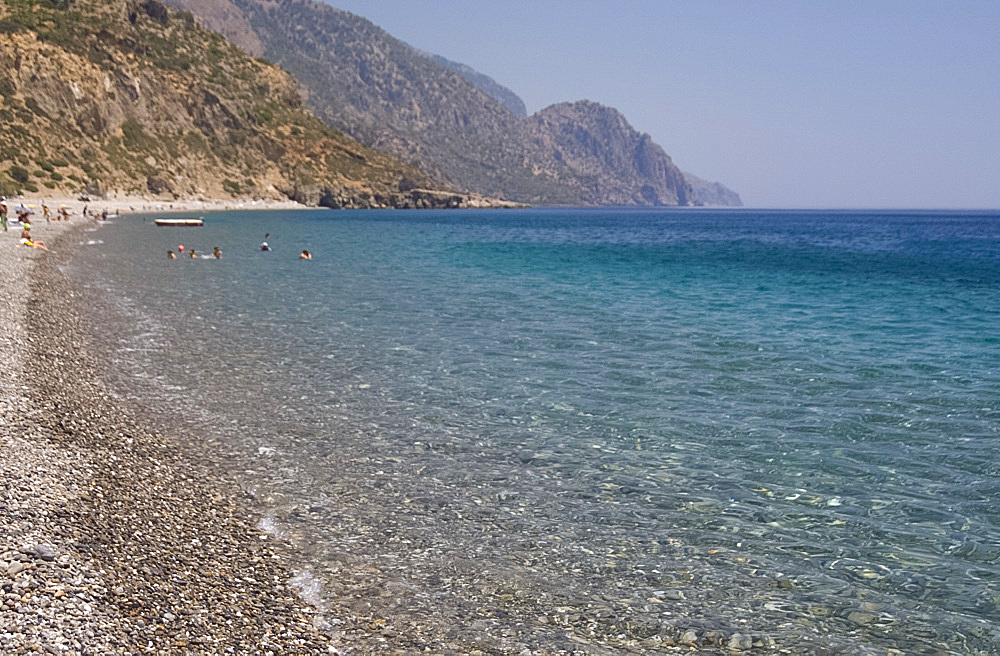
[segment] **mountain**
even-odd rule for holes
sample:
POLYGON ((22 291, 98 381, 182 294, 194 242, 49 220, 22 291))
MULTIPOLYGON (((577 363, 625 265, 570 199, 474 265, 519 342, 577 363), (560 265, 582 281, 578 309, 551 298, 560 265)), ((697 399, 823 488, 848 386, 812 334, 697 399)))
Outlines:
POLYGON ((459 75, 431 61, 371 23, 349 13, 309 0, 171 0, 173 4, 199 13, 208 27, 221 29, 204 10, 222 4, 239 10, 264 46, 264 56, 295 74, 305 87, 307 101, 321 119, 371 147, 388 152, 457 187, 531 203, 576 201, 578 193, 550 167, 539 166, 523 135, 525 127, 517 116, 459 75))
POLYGON ((284 197, 331 207, 420 207, 486 203, 485 199, 458 195, 451 189, 427 191, 436 185, 428 174, 361 144, 322 123, 302 103, 298 83, 275 65, 254 59, 216 33, 200 28, 190 13, 173 11, 157 0, 0 0, 0 188, 6 191, 134 194, 165 199, 208 197, 284 197))
POLYGON ((295 74, 306 87, 306 101, 323 120, 369 146, 388 152, 458 187, 535 204, 610 205, 670 205, 691 203, 691 191, 681 172, 648 135, 639 135, 618 112, 585 101, 573 111, 563 103, 524 118, 497 99, 502 95, 468 71, 424 56, 363 18, 312 0, 169 0, 174 4, 200 15, 207 26, 235 39, 247 39, 246 24, 262 46, 262 55, 295 74), (242 20, 222 22, 213 17, 239 11, 242 20), (567 123, 575 117, 590 121, 574 127, 567 123))
POLYGON ((684 176, 692 190, 692 198, 695 205, 706 205, 736 207, 740 207, 744 205, 738 193, 717 182, 710 182, 690 173, 684 172, 684 176))
POLYGON ((492 78, 464 64, 449 60, 439 55, 418 51, 417 52, 426 56, 436 63, 462 76, 476 87, 498 101, 518 117, 527 118, 527 109, 522 99, 513 91, 497 82, 492 78))
POLYGON ((682 174, 669 157, 648 135, 637 132, 617 110, 589 101, 552 105, 529 118, 529 131, 533 139, 575 174, 578 179, 588 181, 600 195, 586 198, 596 204, 627 205, 690 205, 690 190, 682 174))

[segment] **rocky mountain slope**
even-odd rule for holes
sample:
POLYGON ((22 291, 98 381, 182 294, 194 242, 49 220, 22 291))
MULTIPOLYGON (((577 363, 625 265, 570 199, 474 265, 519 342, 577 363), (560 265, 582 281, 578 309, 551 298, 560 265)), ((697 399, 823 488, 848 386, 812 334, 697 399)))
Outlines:
POLYGON ((122 193, 162 198, 283 197, 331 207, 396 207, 451 206, 471 202, 467 195, 425 190, 435 185, 426 173, 362 145, 321 123, 302 103, 298 83, 278 67, 250 57, 216 33, 200 28, 190 13, 173 11, 157 0, 0 0, 0 187, 4 192, 55 193, 122 193))
POLYGON ((684 172, 684 176, 692 190, 692 198, 695 205, 704 206, 717 206, 740 207, 744 205, 739 194, 718 182, 710 182, 690 173, 684 172))
POLYGON ((464 64, 447 59, 439 55, 418 51, 417 52, 429 58, 436 63, 462 76, 477 88, 495 99, 520 118, 527 118, 527 110, 523 101, 515 92, 500 84, 492 78, 464 64))
POLYGON ((654 143, 648 134, 641 134, 634 130, 617 110, 587 101, 552 105, 529 118, 529 130, 533 139, 582 180, 591 182, 593 188, 602 190, 601 204, 624 205, 690 205, 690 190, 682 174, 661 147, 654 143))
POLYGON ((245 29, 248 24, 266 57, 292 72, 307 86, 307 102, 323 120, 366 144, 395 155, 459 187, 534 204, 635 205, 690 205, 692 192, 679 169, 647 135, 639 135, 618 112, 589 102, 557 106, 525 119, 490 94, 496 91, 478 87, 463 74, 424 56, 364 19, 313 0, 168 0, 201 16, 206 25, 239 42, 251 40, 245 29), (243 19, 220 21, 212 17, 237 12, 243 19), (585 121, 576 127, 568 124, 575 117, 585 121))

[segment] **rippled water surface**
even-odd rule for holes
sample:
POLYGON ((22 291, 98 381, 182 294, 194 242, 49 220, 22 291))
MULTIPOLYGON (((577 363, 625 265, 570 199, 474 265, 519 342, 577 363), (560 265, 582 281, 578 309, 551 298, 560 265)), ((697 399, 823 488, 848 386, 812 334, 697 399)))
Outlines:
POLYGON ((86 237, 69 271, 96 317, 119 388, 164 420, 206 440, 265 506, 265 528, 294 540, 309 557, 299 567, 314 578, 330 618, 364 617, 365 639, 344 620, 345 647, 362 653, 423 648, 486 652, 654 653, 691 630, 701 644, 765 653, 1000 653, 1000 214, 984 213, 530 210, 497 212, 238 212, 207 215, 204 229, 159 229, 140 218, 122 218, 86 237), (221 246, 223 259, 166 259, 179 242, 206 253, 221 246), (273 252, 255 249, 267 232, 273 252), (311 262, 296 259, 303 247, 315 253, 311 262))

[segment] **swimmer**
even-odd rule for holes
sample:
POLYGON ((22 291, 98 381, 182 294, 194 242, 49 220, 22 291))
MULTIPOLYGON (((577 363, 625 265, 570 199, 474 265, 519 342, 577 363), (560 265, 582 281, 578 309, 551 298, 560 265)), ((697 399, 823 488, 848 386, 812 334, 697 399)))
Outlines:
POLYGON ((310 254, 308 250, 304 250, 299 254, 299 259, 310 260, 312 259, 312 255, 310 254))
POLYGON ((178 252, 182 254, 183 254, 185 250, 185 246, 183 244, 179 244, 178 247, 178 252))
POLYGON ((177 257, 173 250, 168 250, 167 253, 168 259, 174 260, 178 258, 177 257))
POLYGON ((190 258, 192 259, 196 258, 196 251, 195 249, 191 249, 190 252, 190 258))
POLYGON ((217 259, 221 259, 222 255, 222 250, 217 246, 213 248, 213 256, 217 259))

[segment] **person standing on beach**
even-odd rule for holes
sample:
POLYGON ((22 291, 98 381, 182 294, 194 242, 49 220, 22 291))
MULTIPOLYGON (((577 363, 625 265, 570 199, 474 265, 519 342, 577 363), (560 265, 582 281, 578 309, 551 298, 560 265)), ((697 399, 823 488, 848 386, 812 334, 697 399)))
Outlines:
POLYGON ((0 198, 0 225, 2 225, 2 230, 7 233, 8 230, 8 220, 7 207, 5 198, 0 198))

